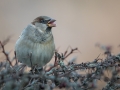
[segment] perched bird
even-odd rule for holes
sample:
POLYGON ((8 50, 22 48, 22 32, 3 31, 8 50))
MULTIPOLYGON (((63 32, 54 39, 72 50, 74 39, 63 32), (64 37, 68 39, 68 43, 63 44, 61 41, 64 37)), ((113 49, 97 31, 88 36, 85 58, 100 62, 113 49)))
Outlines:
POLYGON ((32 23, 28 25, 22 32, 19 38, 16 43, 15 48, 16 56, 19 62, 23 63, 31 67, 31 63, 32 61, 32 65, 37 65, 41 67, 45 65, 50 61, 53 56, 55 49, 54 39, 53 37, 52 30, 51 32, 52 27, 56 27, 56 24, 53 22, 57 21, 47 16, 40 16, 36 18, 31 22, 32 23))

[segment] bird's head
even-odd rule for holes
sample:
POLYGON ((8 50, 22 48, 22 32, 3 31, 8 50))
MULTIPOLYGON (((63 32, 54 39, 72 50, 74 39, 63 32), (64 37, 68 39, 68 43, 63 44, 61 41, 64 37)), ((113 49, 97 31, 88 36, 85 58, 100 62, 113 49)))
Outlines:
POLYGON ((34 25, 44 31, 49 30, 51 30, 52 27, 56 27, 56 24, 54 23, 56 20, 51 18, 47 16, 40 16, 36 18, 35 18, 32 23, 34 25))

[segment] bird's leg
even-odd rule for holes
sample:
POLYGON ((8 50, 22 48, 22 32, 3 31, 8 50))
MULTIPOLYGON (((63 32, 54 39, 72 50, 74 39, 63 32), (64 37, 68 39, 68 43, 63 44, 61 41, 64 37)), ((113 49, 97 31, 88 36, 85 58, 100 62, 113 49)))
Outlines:
POLYGON ((29 55, 31 66, 32 67, 33 67, 31 57, 32 59, 32 51, 29 55))
POLYGON ((35 69, 35 73, 41 73, 39 72, 43 71, 43 67, 41 67, 37 65, 36 65, 35 69))

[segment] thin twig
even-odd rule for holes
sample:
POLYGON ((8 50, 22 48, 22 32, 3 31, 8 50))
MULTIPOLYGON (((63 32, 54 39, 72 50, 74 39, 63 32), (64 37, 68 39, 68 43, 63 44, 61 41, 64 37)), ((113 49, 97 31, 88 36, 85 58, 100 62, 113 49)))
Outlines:
POLYGON ((77 48, 73 48, 75 49, 71 49, 71 51, 65 56, 63 57, 66 58, 70 55, 75 51, 79 49, 77 48))
POLYGON ((31 68, 33 68, 32 59, 31 61, 32 55, 32 51, 29 55, 30 62, 31 64, 31 68))
POLYGON ((0 40, 0 44, 2 49, 3 54, 6 56, 6 60, 9 62, 12 67, 13 67, 13 66, 10 60, 8 53, 5 52, 4 46, 0 40))
POLYGON ((18 65, 18 61, 16 57, 16 51, 14 51, 15 59, 16 62, 15 65, 18 65))
POLYGON ((57 61, 57 52, 55 52, 55 56, 54 67, 56 65, 57 61))

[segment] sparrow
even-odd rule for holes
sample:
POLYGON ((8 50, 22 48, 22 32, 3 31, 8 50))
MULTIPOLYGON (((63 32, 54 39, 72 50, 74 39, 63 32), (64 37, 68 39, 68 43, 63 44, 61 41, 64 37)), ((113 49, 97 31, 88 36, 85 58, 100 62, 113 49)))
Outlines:
POLYGON ((51 18, 47 16, 40 16, 36 18, 22 31, 22 32, 19 38, 16 42, 15 46, 16 58, 17 58, 19 62, 23 63, 30 67, 31 67, 31 62, 33 66, 34 65, 37 65, 41 67, 42 67, 48 63, 51 59, 53 56, 55 49, 54 38, 52 32, 52 27, 56 27, 56 24, 54 23, 56 20, 51 18))

